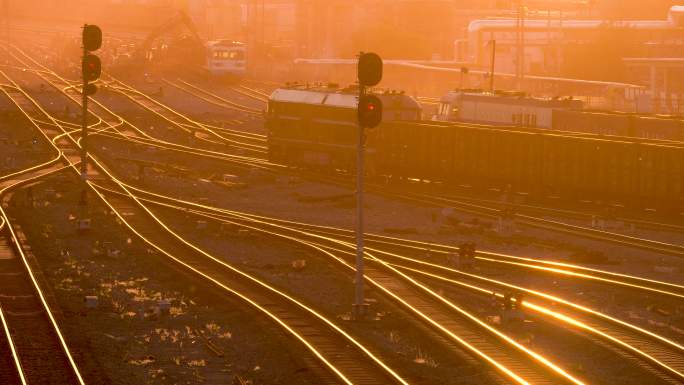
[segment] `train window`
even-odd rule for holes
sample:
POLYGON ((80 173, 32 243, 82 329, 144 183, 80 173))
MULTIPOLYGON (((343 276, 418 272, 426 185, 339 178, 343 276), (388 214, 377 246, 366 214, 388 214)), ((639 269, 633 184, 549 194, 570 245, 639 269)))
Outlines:
POLYGON ((245 56, 243 51, 234 50, 229 52, 229 59, 234 60, 244 60, 244 58, 245 56))
POLYGON ((232 60, 244 60, 244 52, 242 51, 236 50, 228 51, 222 50, 218 50, 213 52, 213 57, 214 59, 225 60, 227 59, 232 60))
POLYGON ((531 115, 530 118, 530 126, 533 127, 537 127, 537 116, 535 115, 531 115))

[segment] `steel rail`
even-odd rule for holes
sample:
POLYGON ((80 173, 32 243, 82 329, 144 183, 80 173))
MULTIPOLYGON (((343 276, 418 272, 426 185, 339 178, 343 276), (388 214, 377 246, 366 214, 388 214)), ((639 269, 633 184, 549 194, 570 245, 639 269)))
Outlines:
MULTIPOLYGON (((462 275, 506 288, 518 291, 523 291, 554 303, 559 303, 575 311, 579 311, 597 319, 601 322, 605 322, 614 325, 609 331, 614 331, 616 327, 622 328, 642 339, 639 343, 644 344, 643 338, 655 341, 682 354, 684 351, 684 347, 678 343, 637 326, 599 312, 584 306, 578 305, 555 296, 475 275, 449 268, 444 266, 410 258, 403 257, 369 246, 369 250, 377 253, 386 254, 423 266, 427 266, 462 275)), ((648 360, 676 376, 681 377, 684 369, 676 369, 664 362, 668 359, 668 353, 658 350, 651 354, 645 352, 639 348, 623 341, 606 332, 600 331, 600 326, 589 326, 566 316, 543 312, 567 323, 590 331, 611 342, 648 360), (655 358, 656 353, 661 358, 655 358)), ((213 212, 212 217, 220 219, 222 215, 230 217, 238 216, 252 220, 270 220, 277 222, 292 224, 292 221, 276 220, 260 216, 238 213, 228 210, 224 210, 180 200, 149 192, 139 189, 134 189, 138 192, 161 199, 166 199, 173 202, 181 203, 186 207, 194 207, 196 213, 213 212)), ((420 250, 428 249, 439 252, 439 247, 443 245, 421 243, 420 250)), ((328 230, 325 234, 331 234, 329 227, 321 226, 307 225, 304 227, 320 227, 328 230)), ((338 231, 336 235, 342 233, 345 237, 349 237, 348 231, 338 231)), ((369 243, 374 242, 373 235, 369 235, 368 239, 369 243)), ((412 241, 408 243, 410 248, 417 248, 412 241)), ((538 311, 544 310, 538 307, 538 311)), ((348 247, 352 244, 347 242, 348 247)))
MULTIPOLYGON (((339 370, 306 340, 302 336, 295 333, 294 336, 302 341, 307 348, 309 348, 316 357, 321 358, 323 363, 330 368, 332 372, 339 376, 342 381, 346 383, 351 383, 339 370)), ((375 362, 381 369, 398 382, 403 384, 407 382, 403 380, 387 366, 376 358, 361 344, 354 340, 348 341, 356 345, 361 351, 375 362)), ((125 186, 122 185, 119 180, 115 177, 95 158, 91 154, 92 164, 105 174, 109 178, 106 180, 111 180, 125 192, 127 191, 125 186)), ((338 333, 342 333, 342 336, 349 340, 350 336, 341 329, 325 318, 323 321, 333 328, 338 333)), ((123 222, 129 225, 124 216, 108 201, 104 199, 104 203, 108 205, 119 217, 123 222)), ((176 261, 189 268, 189 265, 184 263, 179 259, 161 249, 155 244, 150 244, 176 261)), ((71 132, 64 130, 62 136, 68 137, 75 146, 79 146, 79 140, 74 139, 71 132)), ((141 209, 149 213, 155 221, 159 220, 144 205, 140 205, 141 209)), ((46 112, 38 105, 36 101, 31 99, 38 109, 48 116, 46 112)), ((76 167, 77 163, 69 161, 70 165, 68 166, 77 171, 76 167)), ((248 299, 246 295, 231 291, 238 295, 241 299, 248 299)), ((268 288, 273 289, 266 284, 255 279, 255 283, 259 283, 268 288)), ((88 181, 90 188, 94 190, 94 182, 88 181)), ((128 196, 135 201, 138 200, 128 192, 128 196)), ((231 289, 222 283, 220 286, 225 289, 231 289)), ((142 235, 136 230, 129 226, 137 235, 142 235)), ((284 325, 286 323, 278 318, 279 324, 284 325)), ((292 332, 292 328, 288 326, 287 331, 292 332)), ((209 255, 197 249, 198 252, 203 253, 207 256, 209 255)), ((188 242, 183 239, 178 238, 182 242, 188 242)), ((291 300, 296 301, 294 298, 287 296, 291 300)), ((237 274, 240 271, 236 269, 234 270, 237 274)), ((266 310, 262 307, 257 309, 260 310, 266 310)), ((218 283, 215 279, 211 282, 218 283)), ((281 296, 286 294, 280 292, 281 296)), ((315 312, 313 309, 309 308, 309 310, 315 312)), ((159 223, 164 227, 164 223, 159 223)), ((249 303, 254 304, 254 302, 249 303)))
MULTIPOLYGON (((430 298, 436 299, 461 316, 476 324, 487 333, 491 333, 506 344, 509 344, 542 365, 565 381, 577 384, 582 382, 573 377, 556 365, 534 352, 521 345, 514 340, 487 325, 468 312, 442 297, 432 290, 390 266, 380 259, 370 257, 370 261, 379 262, 383 267, 387 267, 396 275, 409 282, 415 287, 427 293, 430 298)), ((379 289, 392 298, 409 309, 426 322, 445 334, 465 348, 497 368, 505 375, 518 383, 527 384, 527 381, 496 360, 490 357, 440 323, 436 321, 425 312, 420 310, 385 286, 379 285, 379 289)), ((354 246, 331 239, 326 239, 346 247, 354 246)), ((165 197, 168 201, 178 202, 182 201, 169 197, 165 197)), ((266 223, 261 223, 269 226, 278 227, 282 226, 266 223)), ((134 186, 127 186, 132 189, 138 191, 134 186)), ((260 222, 254 218, 249 221, 260 222)), ((160 196, 159 194, 149 193, 154 196, 160 196)), ((366 278, 370 278, 367 273, 366 278)), ((155 202, 147 200, 151 203, 155 202)))

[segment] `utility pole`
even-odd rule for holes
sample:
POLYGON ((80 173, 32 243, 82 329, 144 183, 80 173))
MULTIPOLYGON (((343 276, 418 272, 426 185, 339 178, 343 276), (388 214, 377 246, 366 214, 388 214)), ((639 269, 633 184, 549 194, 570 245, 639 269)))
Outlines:
POLYGON ((379 98, 373 95, 367 95, 366 86, 376 86, 382 78, 382 59, 374 53, 360 53, 358 67, 359 93, 359 99, 357 112, 358 116, 357 156, 356 175, 356 201, 357 208, 356 219, 356 263, 355 286, 355 301, 353 305, 353 316, 355 320, 364 320, 366 313, 366 306, 364 296, 364 236, 363 213, 363 189, 364 167, 365 135, 364 130, 376 127, 382 121, 382 104, 379 98))
POLYGON ((264 49, 266 38, 265 31, 266 33, 266 20, 265 15, 266 13, 265 0, 262 0, 261 3, 261 44, 262 50, 264 49))
POLYGON ((559 6, 559 25, 558 36, 557 43, 558 41, 557 54, 557 76, 562 76, 562 63, 563 57, 562 48, 564 36, 563 31, 563 9, 559 6))
POLYGON ((525 19, 525 13, 526 9, 523 5, 523 1, 519 0, 518 5, 518 9, 516 22, 517 30, 517 69, 516 73, 517 81, 517 86, 518 90, 522 90, 524 75, 524 47, 525 19))
POLYGON ((490 74, 490 92, 494 94, 494 87, 495 67, 496 45, 496 40, 493 39, 490 41, 491 45, 491 53, 490 74))

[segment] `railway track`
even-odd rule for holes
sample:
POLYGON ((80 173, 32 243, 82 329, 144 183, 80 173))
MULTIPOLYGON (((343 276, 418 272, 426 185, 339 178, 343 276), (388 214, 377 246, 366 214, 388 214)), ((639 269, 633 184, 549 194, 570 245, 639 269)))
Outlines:
MULTIPOLYGON (((557 209, 549 207, 544 207, 525 204, 519 204, 489 199, 481 199, 465 196, 457 196, 446 194, 418 192, 414 194, 422 198, 426 198, 433 199, 442 203, 454 204, 469 208, 483 210, 480 212, 485 214, 492 213, 496 214, 503 208, 513 209, 520 213, 518 216, 522 219, 527 220, 531 220, 539 222, 542 216, 556 215, 571 219, 579 219, 586 222, 596 217, 596 213, 590 213, 582 211, 566 209, 557 209)), ((647 228, 662 230, 662 229, 680 232, 684 232, 684 226, 671 223, 660 223, 649 220, 634 218, 625 218, 617 217, 616 220, 635 224, 647 228)), ((554 227, 558 230, 561 225, 566 229, 572 228, 571 224, 565 223, 554 223, 554 227)), ((594 231, 594 234, 601 234, 603 239, 606 234, 612 232, 602 231, 594 231)), ((620 235, 622 240, 635 238, 613 232, 612 233, 620 235)), ((575 133, 573 134, 584 136, 592 136, 589 134, 581 134, 575 133)), ((551 221, 541 221, 545 223, 547 228, 551 221)), ((574 226, 592 230, 596 230, 581 226, 574 226)), ((669 247, 669 245, 659 245, 659 247, 669 247)), ((200 87, 192 86, 198 90, 202 90, 200 87)), ((567 132, 563 134, 569 135, 574 133, 567 132)), ((385 186, 382 191, 388 190, 385 186)), ((656 243, 651 243, 650 246, 656 245, 656 243)), ((268 97, 267 93, 262 96, 268 97)), ((315 179, 315 175, 310 176, 315 179)), ((455 123, 447 123, 452 125, 455 123)), ((243 86, 239 87, 248 88, 243 86)))
POLYGON ((39 286, 28 260, 30 249, 21 239, 17 240, 14 230, 9 227, 0 239, 0 274, 2 281, 0 288, 0 308, 2 309, 4 321, 13 349, 14 362, 19 364, 19 382, 16 377, 8 383, 47 384, 84 384, 83 380, 56 324, 56 317, 47 303, 46 295, 39 286))
POLYGON ((628 288, 649 292, 657 295, 680 299, 684 299, 684 285, 631 275, 592 268, 567 263, 493 253, 480 252, 476 258, 478 260, 488 262, 517 266, 523 269, 533 269, 542 271, 576 278, 608 283, 621 286, 628 288))
MULTIPOLYGON (((385 277, 381 277, 383 276, 379 275, 376 277, 381 280, 387 278, 385 277)), ((399 289, 394 289, 397 290, 399 289)))
MULTIPOLYGON (((634 361, 665 383, 684 383, 684 345, 632 324, 552 295, 466 272, 417 258, 403 256, 392 250, 396 248, 422 252, 427 248, 436 253, 452 253, 457 249, 443 245, 401 240, 369 234, 365 239, 372 257, 367 258, 369 263, 380 261, 404 272, 415 279, 442 285, 450 285, 476 293, 487 299, 493 294, 502 299, 506 292, 523 292, 527 298, 523 303, 524 307, 539 317, 551 318, 556 322, 588 334, 592 338, 614 346, 623 356, 634 361)), ((350 232, 328 227, 300 224, 290 221, 276 220, 198 205, 136 190, 146 199, 159 204, 160 200, 171 206, 182 203, 179 207, 207 218, 260 229, 270 232, 275 228, 286 229, 286 233, 315 234, 314 240, 308 239, 321 247, 344 252, 344 244, 349 249, 345 252, 352 258, 353 239, 350 232), (326 239, 333 237, 343 243, 333 246, 321 241, 319 237, 326 239)), ((385 282, 384 288, 391 287, 390 278, 377 269, 372 268, 367 274, 369 281, 385 282)), ((394 290, 402 295, 401 299, 410 298, 412 294, 395 287, 394 290)), ((623 284, 627 282, 612 279, 609 284, 623 284)), ((657 282, 661 285, 673 286, 665 282, 657 282)), ((639 277, 628 277, 633 280, 639 277)))
MULTIPOLYGON (((26 242, 22 232, 14 227, 4 208, 9 197, 6 193, 12 189, 63 169, 59 157, 52 160, 24 170, 0 177, 0 219, 0 274, 2 278, 0 286, 0 318, 3 330, 0 347, 5 365, 0 370, 0 380, 4 384, 84 384, 85 382, 58 324, 58 316, 54 310, 57 306, 41 278, 30 247, 26 242)), ((2 90, 9 96, 20 91, 3 84, 2 90)), ((24 102, 16 105, 22 110, 27 107, 24 102)))
MULTIPOLYGON (((521 224, 565 233, 600 240, 662 253, 666 253, 679 256, 684 256, 684 246, 616 233, 568 223, 561 221, 548 219, 523 213, 515 213, 516 220, 521 224)), ((452 206, 469 213, 497 218, 500 214, 500 209, 492 206, 492 201, 484 203, 480 202, 475 203, 447 197, 441 197, 430 194, 419 193, 403 194, 390 191, 384 186, 376 185, 371 185, 377 193, 440 206, 452 206)), ((662 224, 651 222, 646 222, 650 226, 681 230, 681 226, 662 224)), ((563 210, 562 214, 578 216, 587 214, 563 210)), ((345 183, 347 181, 331 180, 335 183, 345 183)), ((546 210, 546 212, 551 211, 557 214, 559 210, 546 210)), ((320 175, 309 175, 314 178, 320 178, 320 175)), ((283 171, 282 166, 276 171, 283 171)), ((325 179, 331 181, 330 177, 325 179)), ((534 208, 538 212, 539 208, 534 208)))
POLYGON ((15 347, 5 315, 1 307, 0 308, 0 328, 3 330, 0 333, 0 379, 1 383, 11 385, 25 385, 22 381, 22 375, 20 363, 16 354, 15 347))
MULTIPOLYGON (((427 289, 427 295, 415 296, 409 306, 414 312, 428 322, 441 329, 454 341, 459 343, 461 349, 469 349, 494 366, 505 376, 520 384, 535 383, 581 383, 543 358, 535 355, 505 336, 492 329, 483 337, 477 335, 485 325, 480 323, 466 312, 461 311, 456 321, 446 308, 459 309, 452 304, 445 301, 427 289), (465 342, 458 334, 465 333, 470 328, 469 342, 465 342), (422 307, 421 311, 416 306, 422 307)), ((97 169, 104 167, 95 162, 99 166, 90 170, 89 186, 107 186, 106 189, 117 192, 119 196, 127 199, 105 200, 122 221, 151 245, 170 258, 174 255, 164 249, 188 251, 188 248, 201 254, 205 258, 184 256, 182 260, 176 256, 175 261, 192 270, 208 277, 218 273, 213 270, 207 272, 203 269, 212 269, 205 265, 220 262, 190 244, 178 235, 174 235, 175 241, 170 237, 160 235, 160 231, 142 232, 148 228, 160 228, 153 226, 130 222, 151 218, 171 234, 174 234, 142 204, 128 193, 127 188, 119 183, 112 184, 113 176, 105 171, 109 178, 104 177, 97 169), (137 213, 131 213, 132 208, 137 208, 137 213), (168 242, 160 246, 159 242, 168 242), (173 241, 177 243, 169 245, 173 241)), ((398 281, 394 275, 382 275, 379 270, 372 278, 385 281, 378 286, 389 293, 393 293, 395 299, 410 298, 411 293, 415 292, 415 284, 407 284, 406 279, 398 281), (391 283, 387 280, 392 278, 392 289, 385 288, 391 283)), ((355 363, 352 367, 348 368, 347 375, 359 375, 357 359, 342 360, 340 366, 346 362, 355 363)), ((245 278, 247 276, 222 262, 223 273, 227 268, 245 278)), ((369 381, 361 376, 356 382, 363 383, 369 381)), ((336 356, 341 354, 339 344, 336 356)), ((235 285, 234 280, 230 278, 231 286, 235 285)), ((223 282, 220 278, 211 281, 223 282)), ((79 142, 72 138, 72 144, 79 142)), ((377 383, 385 383, 386 378, 377 383)), ((272 294, 269 300, 273 301, 272 294)))
MULTIPOLYGON (((265 161, 255 158, 232 154, 208 149, 204 149, 166 141, 149 134, 95 100, 91 100, 89 105, 90 115, 99 117, 98 123, 91 127, 97 129, 90 135, 101 135, 116 139, 129 141, 142 145, 168 149, 174 151, 193 154, 216 159, 221 159, 236 164, 247 164, 251 167, 263 168, 265 161)), ((80 94, 69 81, 52 72, 45 69, 41 64, 34 61, 34 65, 41 66, 39 71, 35 71, 35 75, 39 77, 48 84, 61 92, 76 105, 80 107, 80 94)), ((23 59, 17 56, 22 53, 19 50, 17 55, 11 55, 27 68, 30 64, 27 60, 34 60, 27 56, 23 59)), ((244 134, 246 138, 255 139, 252 135, 244 134)), ((60 122, 60 124, 67 126, 73 125, 60 122)), ((78 126, 72 129, 77 130, 78 126)))
MULTIPOLYGON (((372 266, 368 266, 365 271, 365 276, 369 283, 376 289, 403 307, 411 314, 444 335, 452 348, 468 352, 476 358, 492 366, 508 381, 521 384, 551 384, 572 383, 577 384, 581 382, 545 358, 526 348, 510 338, 484 323, 468 312, 390 266, 373 259, 368 259, 372 266)), ((353 273, 353 253, 348 250, 340 250, 338 242, 320 243, 310 238, 288 232, 265 231, 269 234, 307 244, 315 243, 316 247, 329 249, 338 256, 328 255, 353 273)), ((213 217, 226 223, 241 225, 253 230, 264 231, 264 226, 243 223, 237 218, 230 219, 213 217)), ((167 207, 168 205, 155 200, 145 199, 149 203, 167 207)), ((103 193, 118 195, 115 191, 100 188, 103 193)), ((185 212, 187 208, 174 207, 185 212)), ((200 214, 211 219, 212 215, 200 214)))
POLYGON ((236 92, 260 102, 267 104, 270 94, 263 91, 245 86, 245 85, 240 84, 230 88, 235 92, 236 92))
POLYGON ((366 348, 349 336, 341 339, 342 330, 326 318, 297 300, 257 279, 242 272, 203 252, 180 237, 169 237, 167 233, 159 230, 159 223, 150 220, 150 216, 141 211, 135 200, 120 196, 100 195, 106 203, 134 233, 158 251, 206 280, 216 284, 254 306, 288 331, 313 351, 315 355, 329 367, 332 373, 320 374, 323 382, 332 384, 342 382, 353 384, 382 384, 404 382, 378 359, 373 360, 374 355, 366 355, 366 348))
MULTIPOLYGON (((586 226, 570 223, 571 221, 548 219, 540 215, 559 215, 569 218, 591 219, 593 214, 570 210, 561 210, 536 206, 503 203, 495 201, 461 197, 438 196, 433 193, 416 192, 412 193, 400 193, 378 184, 370 184, 374 191, 385 195, 442 206, 451 206, 473 214, 497 218, 501 215, 502 208, 512 208, 518 210, 514 215, 518 223, 532 227, 541 228, 594 239, 652 251, 680 256, 684 256, 684 247, 676 244, 633 236, 611 231, 601 230, 586 226)), ((629 218, 616 218, 625 221, 646 227, 684 232, 684 226, 629 218)), ((308 177, 319 180, 322 176, 311 173, 306 173, 308 177)), ((345 179, 334 182, 344 184, 349 183, 345 179)), ((198 87, 194 86, 197 90, 202 90, 198 87)), ((329 177, 324 179, 329 181, 329 177)))
MULTIPOLYGON (((514 208, 521 211, 514 214, 518 223, 534 227, 605 241, 652 251, 680 256, 684 256, 684 247, 668 242, 664 242, 608 231, 595 229, 590 227, 570 223, 566 221, 549 219, 539 216, 539 214, 549 214, 575 218, 590 218, 591 214, 568 210, 559 210, 536 206, 507 204, 490 200, 486 201, 464 197, 451 197, 419 192, 408 194, 394 191, 376 183, 375 191, 385 195, 441 206, 448 205, 473 214, 487 216, 495 218, 500 215, 501 207, 514 208)), ((135 95, 130 97, 143 106, 171 123, 186 128, 192 125, 206 129, 207 125, 193 121, 184 123, 178 119, 188 119, 183 115, 158 102, 127 85, 123 85, 126 91, 135 95)), ((674 231, 684 231, 684 226, 625 218, 618 218, 628 222, 659 229, 666 229, 674 231)), ((265 153, 265 137, 254 135, 247 138, 262 144, 247 148, 261 154, 265 153)), ((212 94, 197 86, 184 82, 195 90, 194 94, 201 92, 212 94)), ((275 172, 283 172, 283 166, 265 163, 272 166, 275 172)), ((320 175, 307 173, 308 178, 321 179, 320 175)), ((241 86, 257 94, 266 95, 259 91, 245 86, 241 86)), ((222 128, 208 126, 215 133, 222 131, 222 128)), ((336 183, 349 183, 345 178, 340 178, 336 183)), ((227 140, 234 145, 234 140, 218 136, 223 140, 227 140)), ((331 177, 325 177, 325 181, 331 181, 331 177)), ((252 146, 251 142, 243 145, 252 146)), ((48 70, 43 67, 43 71, 48 70)))
MULTIPOLYGON (((533 268, 556 274, 566 275, 572 278, 598 281, 610 285, 620 286, 631 289, 644 291, 661 296, 675 299, 684 298, 684 284, 669 282, 622 273, 614 272, 567 263, 482 251, 477 251, 475 259, 481 261, 505 264, 514 264, 523 268, 533 268)), ((444 255, 457 253, 460 249, 454 246, 396 238, 392 237, 368 234, 368 241, 390 249, 394 247, 404 251, 411 251, 415 253, 422 253, 427 250, 444 255)), ((352 233, 343 230, 330 228, 327 232, 325 227, 320 226, 297 224, 293 222, 299 228, 319 233, 325 235, 332 235, 343 236, 351 239, 352 233)))
POLYGON ((252 134, 234 130, 229 130, 222 128, 220 132, 213 127, 196 121, 160 103, 149 96, 132 88, 119 80, 112 78, 117 85, 110 85, 109 87, 114 90, 121 93, 137 104, 153 113, 165 121, 183 131, 203 141, 216 144, 226 144, 244 151, 264 156, 267 152, 266 146, 262 143, 260 138, 252 134))
MULTIPOLYGON (((414 252, 423 252, 428 249, 435 253, 445 254, 456 252, 457 248, 449 246, 415 241, 411 241, 369 234, 366 239, 369 249, 374 252, 386 254, 387 247, 408 250, 414 252)), ((613 325, 613 329, 618 328, 627 328, 630 332, 639 334, 642 339, 653 339, 660 343, 668 345, 680 354, 682 349, 679 345, 633 325, 628 324, 609 316, 540 292, 530 291, 530 293, 555 303, 563 303, 574 311, 581 312, 613 325)), ((491 284, 495 284, 507 290, 527 290, 502 282, 458 271, 445 266, 424 261, 417 258, 399 258, 390 263, 401 264, 403 269, 408 262, 424 269, 417 272, 432 274, 435 279, 442 280, 444 274, 453 274, 467 277, 491 284), (437 271, 425 271, 426 266, 437 271)), ((671 288, 681 289, 681 285, 602 271, 601 274, 612 278, 604 282, 608 284, 628 286, 639 289, 647 289, 664 296, 678 295, 671 288), (655 287, 667 287, 671 292, 666 292, 655 287), (633 285, 632 280, 641 283, 638 287, 633 285), (650 283, 650 287, 643 286, 645 282, 650 283)), ((352 236, 351 232, 327 227, 301 224, 289 221, 268 219, 269 223, 274 222, 301 231, 312 232, 323 237, 341 237, 347 241, 347 245, 351 246, 352 236)), ((200 213, 210 211, 217 219, 229 217, 234 219, 235 217, 266 220, 262 217, 246 214, 237 214, 233 212, 214 208, 210 210, 207 206, 197 205, 185 202, 186 207, 192 207, 200 213)), ((598 334, 606 326, 594 325, 594 333, 598 334)), ((664 357, 661 362, 667 362, 667 353, 660 353, 651 355, 664 357)), ((564 264, 564 266, 582 270, 581 267, 564 264)), ((398 258, 396 254, 389 252, 390 257, 398 258)), ((147 194, 159 200, 160 196, 147 194)), ((484 293, 491 294, 492 290, 487 289, 484 293)), ((619 336, 624 332, 615 331, 619 336)), ((648 347, 649 342, 641 342, 648 347)), ((517 258, 509 255, 508 258, 517 258)))
MULTIPOLYGON (((660 253, 665 253, 678 256, 684 256, 684 246, 680 245, 627 235, 564 222, 559 220, 554 220, 524 213, 515 213, 517 222, 528 226, 570 234, 642 249, 660 253)), ((379 184, 370 184, 372 191, 385 195, 426 204, 441 206, 451 206, 468 213, 496 218, 501 215, 500 208, 492 206, 493 202, 488 202, 484 204, 480 202, 474 203, 462 200, 422 193, 399 193, 379 184)), ((326 181, 339 184, 349 183, 346 179, 325 177, 326 181)), ((260 167, 273 167, 274 172, 283 172, 282 166, 265 163, 260 167)), ((680 229, 681 226, 663 224, 662 226, 671 229, 680 229)), ((564 210, 563 215, 570 214, 574 216, 581 215, 581 213, 571 212, 564 210)), ((307 173, 307 177, 311 177, 315 179, 321 179, 320 175, 307 173)), ((649 226, 658 226, 657 222, 649 222, 649 226)), ((147 97, 148 102, 158 103, 147 97)), ((245 160, 254 165, 253 160, 245 160)), ((559 210, 549 210, 557 214, 559 210)), ((213 152, 207 155, 214 156, 213 152)), ((170 110, 167 106, 164 110, 170 110)), ((170 145, 167 141, 164 145, 170 145)))
MULTIPOLYGON (((551 215, 555 215, 579 222, 588 223, 597 218, 596 213, 585 209, 565 209, 528 204, 497 201, 493 199, 479 198, 475 198, 471 196, 461 195, 450 193, 444 193, 440 194, 432 194, 440 197, 444 199, 476 205, 484 205, 501 210, 508 209, 518 212, 534 216, 540 216, 545 217, 551 215)), ((684 224, 656 222, 651 219, 645 217, 646 213, 640 217, 622 217, 618 216, 613 219, 625 223, 630 223, 646 229, 665 230, 684 233, 684 224)))
MULTIPOLYGON (((582 237, 589 238, 642 249, 660 253, 665 253, 677 256, 684 257, 684 246, 672 243, 637 237, 575 224, 567 223, 559 220, 551 219, 520 213, 513 213, 516 222, 525 225, 582 237)), ((461 211, 493 218, 499 218, 502 214, 499 208, 466 202, 432 195, 417 193, 405 193, 403 199, 440 206, 453 207, 461 211)), ((678 225, 663 224, 663 227, 671 229, 681 227, 678 225)), ((383 194, 382 186, 372 185, 378 193, 383 194)), ((655 227, 655 223, 650 223, 655 227)))
MULTIPOLYGON (((262 111, 255 108, 252 108, 232 101, 214 93, 208 91, 181 79, 177 79, 173 81, 166 79, 162 79, 164 83, 179 89, 191 95, 201 99, 207 102, 215 105, 251 115, 261 116, 262 111)), ((236 86, 230 89, 232 89, 242 94, 254 98, 254 96, 245 92, 240 92, 236 86)))
MULTIPOLYGON (((126 189, 96 158, 91 157, 87 184, 121 220, 125 225, 145 242, 174 263, 178 264, 197 275, 200 279, 217 286, 240 299, 260 312, 283 329, 306 348, 312 355, 306 360, 321 378, 322 383, 373 384, 407 383, 362 344, 330 320, 287 294, 201 251, 170 230, 136 199, 128 194, 126 189), (116 198, 102 196, 93 186, 104 186, 108 189, 119 192, 116 198)), ((44 132, 60 153, 64 154, 71 168, 76 171, 79 157, 67 154, 78 153, 78 135, 62 128, 62 133, 44 132)), ((16 103, 25 106, 21 109, 31 121, 50 120, 48 116, 26 93, 12 95, 12 100, 21 96, 31 102, 34 108, 28 109, 29 102, 24 101, 16 103)), ((63 127, 56 123, 55 127, 63 127)))

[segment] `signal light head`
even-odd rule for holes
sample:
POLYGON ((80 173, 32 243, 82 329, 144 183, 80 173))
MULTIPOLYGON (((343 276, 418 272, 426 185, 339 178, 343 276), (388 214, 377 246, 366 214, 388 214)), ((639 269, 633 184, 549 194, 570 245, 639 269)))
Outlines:
POLYGON ((376 95, 364 95, 359 99, 358 114, 359 125, 364 128, 373 128, 380 124, 382 117, 382 102, 376 95))
POLYGON ((93 51, 97 50, 101 47, 102 43, 102 32, 100 28, 96 25, 90 25, 86 24, 83 28, 82 34, 82 38, 84 49, 88 51, 93 51))
POLYGON ((86 94, 87 96, 91 96, 95 94, 96 93, 98 88, 97 87, 95 84, 87 84, 83 90, 82 92, 86 94))
POLYGON ((82 65, 82 70, 84 81, 95 81, 100 77, 101 73, 101 62, 99 58, 95 55, 90 54, 86 54, 83 58, 82 65))
POLYGON ((359 80, 359 84, 365 86, 374 86, 378 84, 382 78, 383 68, 383 63, 381 58, 376 53, 362 53, 359 58, 357 69, 357 75, 359 80))

